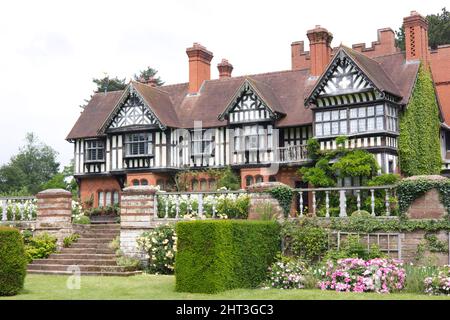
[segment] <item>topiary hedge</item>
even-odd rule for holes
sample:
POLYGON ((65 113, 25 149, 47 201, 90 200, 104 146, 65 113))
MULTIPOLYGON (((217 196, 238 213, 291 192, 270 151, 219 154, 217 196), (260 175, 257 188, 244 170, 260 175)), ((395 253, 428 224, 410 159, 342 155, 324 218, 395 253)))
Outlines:
POLYGON ((25 257, 24 247, 22 237, 18 229, 7 227, 0 227, 0 296, 8 296, 17 294, 23 287, 26 271, 27 261, 25 257))
POLYGON ((253 221, 217 220, 215 221, 190 221, 177 223, 176 230, 178 237, 176 258, 175 262, 176 290, 183 292, 214 293, 235 288, 252 288, 258 286, 265 279, 268 267, 274 260, 276 255, 280 249, 280 226, 274 221, 253 221))

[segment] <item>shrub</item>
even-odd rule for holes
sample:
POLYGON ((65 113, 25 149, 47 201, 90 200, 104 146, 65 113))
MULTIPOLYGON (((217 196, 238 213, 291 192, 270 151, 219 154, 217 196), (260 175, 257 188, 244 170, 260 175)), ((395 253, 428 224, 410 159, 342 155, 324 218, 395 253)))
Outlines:
POLYGON ((277 261, 273 263, 269 269, 269 276, 267 282, 267 286, 278 289, 299 289, 304 288, 307 280, 307 276, 308 272, 306 264, 304 261, 297 259, 293 259, 282 257, 277 261))
POLYGON ((352 218, 353 217, 370 217, 371 215, 368 211, 362 210, 357 210, 351 213, 352 218))
POLYGON ((116 261, 117 265, 122 267, 127 271, 135 271, 141 269, 141 263, 139 259, 124 256, 120 256, 116 258, 116 261))
POLYGON ((289 215, 292 203, 292 199, 294 194, 294 191, 288 186, 279 186, 270 190, 270 195, 278 201, 280 206, 282 207, 285 217, 288 217, 289 215))
POLYGON ((66 248, 71 246, 73 244, 71 243, 77 242, 80 236, 80 235, 75 233, 68 236, 63 239, 63 246, 66 248))
POLYGON ((25 252, 28 262, 30 262, 35 259, 47 258, 48 256, 56 251, 57 247, 56 243, 57 241, 56 237, 52 236, 47 233, 43 233, 33 237, 29 239, 25 245, 25 252))
POLYGON ((414 293, 421 294, 425 292, 425 283, 424 281, 426 278, 435 276, 438 272, 438 267, 434 266, 416 266, 412 264, 406 264, 405 266, 406 274, 405 291, 410 293, 414 293))
POLYGON ((306 225, 295 229, 291 236, 291 248, 294 255, 306 260, 310 262, 315 262, 319 260, 328 249, 328 232, 323 228, 314 226, 306 225))
POLYGON ((275 221, 251 221, 217 220, 215 221, 199 221, 179 222, 176 227, 178 238, 178 251, 176 257, 175 271, 176 279, 176 291, 191 292, 213 293, 234 288, 254 288, 261 284, 266 278, 266 273, 268 268, 274 260, 280 247, 279 226, 275 221))
POLYGON ((319 285, 322 290, 330 290, 352 292, 371 292, 386 293, 403 290, 405 281, 405 271, 400 261, 383 259, 374 259, 366 261, 362 259, 349 258, 338 260, 338 263, 327 262, 327 270, 325 276, 319 285))
POLYGON ((27 262, 25 257, 23 241, 20 233, 18 229, 7 227, 0 227, 0 296, 8 296, 17 294, 23 287, 26 273, 26 268, 27 262))
POLYGON ((114 238, 108 245, 108 247, 116 252, 120 250, 120 236, 118 236, 114 238))
POLYGON ((450 266, 446 266, 439 270, 438 274, 424 279, 425 293, 432 295, 450 295, 450 266))
POLYGON ((275 211, 274 210, 274 206, 269 202, 266 202, 262 203, 258 203, 255 207, 255 212, 257 213, 259 220, 268 221, 275 220, 277 219, 277 215, 275 211))
POLYGON ((90 218, 87 216, 79 216, 81 217, 74 218, 73 223, 76 224, 90 224, 91 222, 90 218))
POLYGON ((359 235, 348 235, 346 239, 342 241, 341 247, 337 250, 329 250, 322 261, 326 262, 329 260, 336 261, 340 259, 347 258, 357 258, 365 260, 373 259, 378 258, 385 258, 386 256, 379 248, 376 244, 372 244, 369 248, 361 243, 359 235))
POLYGON ((177 249, 176 244, 177 236, 176 238, 175 227, 172 225, 168 224, 156 227, 153 231, 145 232, 136 240, 138 247, 148 255, 148 262, 147 271, 151 273, 160 274, 172 274, 174 269, 175 255, 177 249))

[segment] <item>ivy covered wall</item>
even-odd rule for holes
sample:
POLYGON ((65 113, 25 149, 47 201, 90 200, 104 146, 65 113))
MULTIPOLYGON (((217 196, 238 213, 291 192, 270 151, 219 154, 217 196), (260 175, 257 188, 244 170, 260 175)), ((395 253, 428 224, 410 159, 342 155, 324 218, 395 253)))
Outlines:
POLYGON ((432 80, 429 72, 421 65, 419 69, 417 80, 410 100, 405 111, 400 118, 399 157, 400 155, 400 166, 402 173, 409 176, 416 175, 422 175, 439 174, 441 169, 440 137, 439 133, 440 123, 438 107, 432 80))

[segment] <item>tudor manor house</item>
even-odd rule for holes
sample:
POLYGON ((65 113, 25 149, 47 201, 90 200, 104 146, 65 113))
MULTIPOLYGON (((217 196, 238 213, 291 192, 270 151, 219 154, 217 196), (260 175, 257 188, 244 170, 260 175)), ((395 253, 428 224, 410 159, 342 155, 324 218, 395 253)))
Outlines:
MULTIPOLYGON (((378 29, 378 38, 370 47, 360 44, 331 48, 332 34, 325 28, 318 26, 307 32, 309 51, 305 50, 304 41, 291 43, 291 70, 232 77, 233 65, 224 58, 218 65, 219 79, 210 79, 210 70, 213 53, 198 43, 187 49, 189 82, 157 87, 152 79, 130 82, 124 90, 95 94, 83 111, 66 139, 74 145, 75 175, 83 202, 92 197, 96 207, 120 202, 120 192, 126 185, 158 185, 163 190, 172 190, 175 173, 185 170, 202 170, 189 181, 191 191, 216 190, 216 182, 205 169, 230 167, 240 176, 242 188, 257 182, 278 181, 293 187, 306 187, 295 171, 309 162, 306 147, 307 140, 314 137, 319 141, 321 149, 328 150, 336 149, 336 136, 348 136, 346 147, 365 149, 374 155, 383 173, 400 173, 398 154, 399 117, 411 97, 421 62, 431 70, 440 110, 441 126, 442 174, 450 174, 450 45, 444 45, 432 50, 428 47, 428 24, 424 17, 414 11, 403 20, 406 48, 403 53, 395 45, 395 35, 391 28, 378 29), (278 170, 270 170, 275 164, 278 170)), ((359 181, 344 178, 340 185, 358 185, 359 181)))

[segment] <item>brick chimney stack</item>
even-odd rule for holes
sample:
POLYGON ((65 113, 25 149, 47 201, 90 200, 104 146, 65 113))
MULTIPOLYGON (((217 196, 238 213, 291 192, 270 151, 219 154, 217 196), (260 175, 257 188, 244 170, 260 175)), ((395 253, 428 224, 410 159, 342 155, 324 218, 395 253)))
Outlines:
POLYGON ((403 18, 403 25, 405 36, 405 42, 406 60, 421 60, 426 66, 429 60, 428 39, 428 23, 427 19, 415 11, 411 11, 410 16, 403 18))
POLYGON ((203 46, 198 43, 194 43, 192 47, 186 49, 186 52, 189 58, 189 93, 197 93, 199 90, 203 82, 210 79, 210 63, 213 57, 213 53, 209 51, 203 46))
POLYGON ((311 70, 311 75, 316 76, 320 76, 329 62, 331 58, 332 49, 330 45, 333 38, 332 34, 326 29, 321 27, 320 25, 316 25, 314 29, 307 31, 307 35, 310 42, 310 48, 311 70))
POLYGON ((232 70, 233 70, 233 66, 228 60, 224 59, 222 59, 222 60, 217 66, 217 67, 219 71, 219 79, 230 78, 231 78, 232 70))

